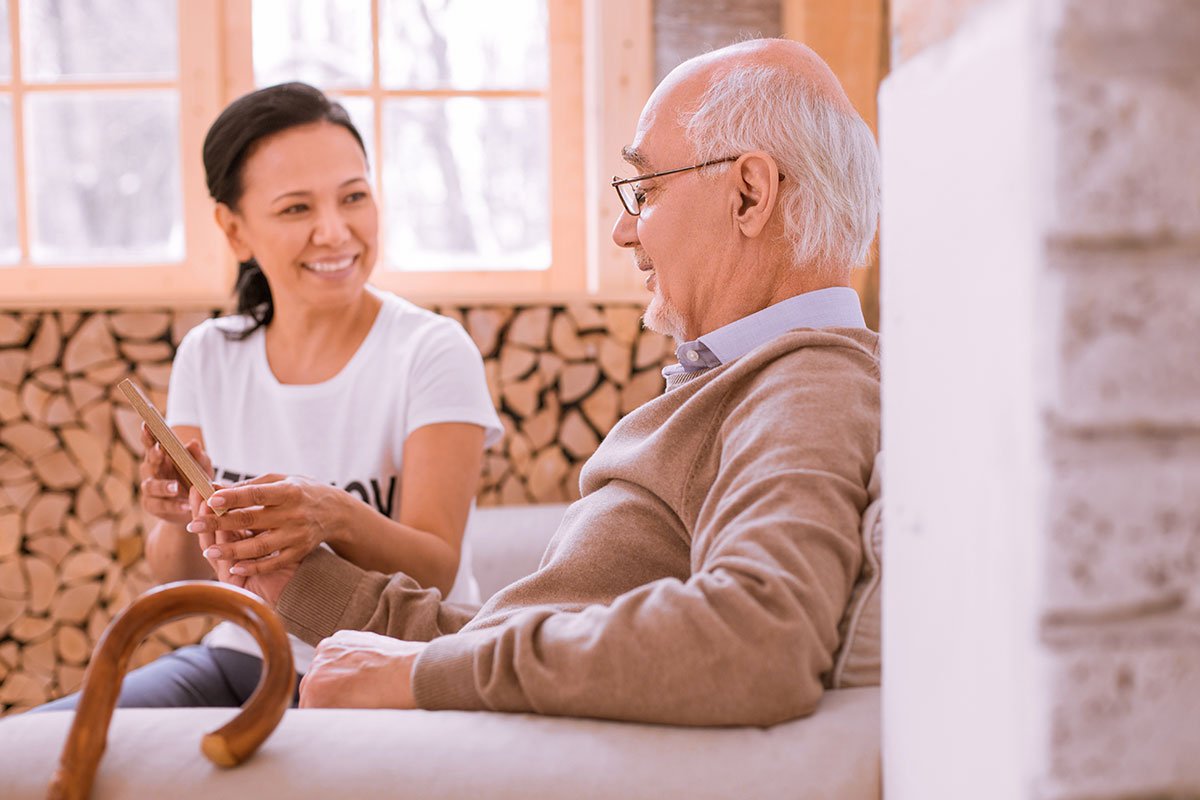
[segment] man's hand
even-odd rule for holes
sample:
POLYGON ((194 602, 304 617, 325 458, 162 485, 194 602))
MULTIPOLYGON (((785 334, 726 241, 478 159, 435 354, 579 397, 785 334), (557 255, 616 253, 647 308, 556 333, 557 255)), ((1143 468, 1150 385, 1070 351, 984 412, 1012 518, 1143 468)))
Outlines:
POLYGON ((428 643, 405 641, 366 632, 343 630, 320 642, 309 670, 300 683, 300 708, 326 707, 411 709, 416 707, 412 691, 412 674, 416 659, 428 643))

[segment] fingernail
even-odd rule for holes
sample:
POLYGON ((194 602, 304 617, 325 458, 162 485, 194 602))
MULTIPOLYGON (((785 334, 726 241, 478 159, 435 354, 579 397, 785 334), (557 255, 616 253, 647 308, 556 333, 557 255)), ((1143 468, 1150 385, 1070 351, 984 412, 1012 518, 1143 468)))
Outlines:
POLYGON ((206 527, 204 523, 199 521, 191 521, 186 527, 186 531, 193 533, 200 533, 205 531, 206 527))
POLYGON ((216 559, 220 557, 221 553, 220 549, 214 546, 211 546, 202 552, 205 558, 216 559))
POLYGON ((178 493, 179 489, 179 485, 177 481, 170 481, 167 485, 167 490, 173 494, 178 493))
POLYGON ((216 509, 225 507, 227 503, 225 498, 214 495, 207 502, 210 508, 216 509))
POLYGON ((246 574, 246 570, 243 566, 239 564, 235 564, 229 570, 231 574, 240 575, 246 574))

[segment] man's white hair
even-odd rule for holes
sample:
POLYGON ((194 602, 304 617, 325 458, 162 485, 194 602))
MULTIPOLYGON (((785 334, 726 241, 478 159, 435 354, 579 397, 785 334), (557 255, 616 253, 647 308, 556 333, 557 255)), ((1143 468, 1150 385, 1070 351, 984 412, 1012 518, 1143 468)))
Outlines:
POLYGON ((761 150, 773 156, 785 178, 780 187, 780 203, 785 235, 793 249, 796 262, 836 274, 867 263, 879 215, 880 173, 878 146, 867 124, 852 110, 842 110, 818 93, 807 78, 781 66, 739 65, 716 79, 707 89, 695 110, 685 113, 681 122, 700 162, 761 150))

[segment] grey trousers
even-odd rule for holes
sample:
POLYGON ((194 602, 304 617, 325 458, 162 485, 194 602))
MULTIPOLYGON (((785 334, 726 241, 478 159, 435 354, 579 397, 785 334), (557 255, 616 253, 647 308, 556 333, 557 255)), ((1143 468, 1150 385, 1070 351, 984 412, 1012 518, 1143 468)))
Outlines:
MULTIPOLYGON (((211 648, 201 644, 181 648, 126 674, 116 706, 128 708, 161 707, 234 707, 243 705, 257 686, 262 668, 262 660, 255 656, 224 648, 211 648)), ((74 711, 80 697, 77 692, 29 711, 74 711)), ((298 681, 293 703, 294 708, 298 702, 298 681)))

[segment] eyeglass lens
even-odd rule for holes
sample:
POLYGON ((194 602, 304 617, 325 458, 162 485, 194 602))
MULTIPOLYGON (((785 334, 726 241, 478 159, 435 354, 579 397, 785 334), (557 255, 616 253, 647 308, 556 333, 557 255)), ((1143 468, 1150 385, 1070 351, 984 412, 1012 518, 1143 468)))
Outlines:
POLYGON ((640 210, 636 191, 633 184, 620 184, 617 188, 624 205, 629 213, 636 216, 640 210))

